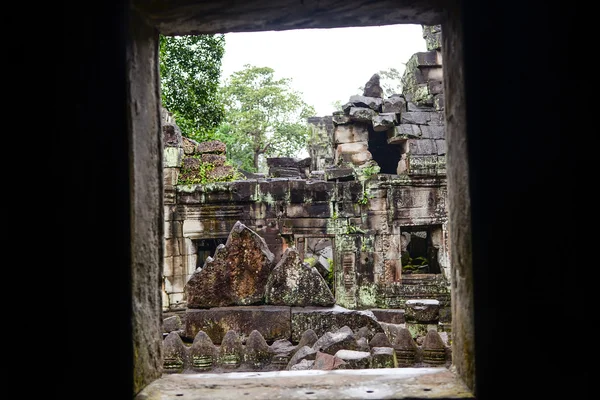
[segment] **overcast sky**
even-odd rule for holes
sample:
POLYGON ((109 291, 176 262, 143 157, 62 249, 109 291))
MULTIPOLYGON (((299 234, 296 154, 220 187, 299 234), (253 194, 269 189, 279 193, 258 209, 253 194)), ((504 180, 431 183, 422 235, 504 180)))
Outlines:
POLYGON ((305 102, 315 107, 318 116, 330 115, 335 109, 332 103, 339 100, 342 104, 347 102, 350 96, 360 93, 358 88, 363 86, 375 72, 393 67, 402 73, 406 62, 416 52, 426 51, 426 46, 420 25, 402 25, 373 27, 318 29, 240 33, 229 33, 225 35, 225 52, 222 62, 222 79, 226 78, 234 72, 243 69, 244 63, 260 67, 271 67, 275 72, 276 78, 291 78, 293 87, 302 93, 305 102))

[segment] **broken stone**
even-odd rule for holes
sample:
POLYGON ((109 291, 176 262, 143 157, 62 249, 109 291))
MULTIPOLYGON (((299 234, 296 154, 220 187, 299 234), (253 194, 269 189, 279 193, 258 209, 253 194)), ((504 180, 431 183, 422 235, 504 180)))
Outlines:
POLYGON ((204 332, 200 330, 194 339, 189 351, 192 369, 199 371, 206 371, 212 369, 214 364, 217 359, 218 353, 217 349, 208 335, 204 332))
POLYGON ((256 369, 261 368, 270 363, 272 354, 268 345, 262 335, 257 330, 253 330, 248 338, 246 342, 244 356, 244 362, 248 364, 252 368, 256 369))
POLYGON ((426 335, 422 345, 423 357, 423 362, 427 364, 436 365, 444 364, 446 361, 446 347, 443 340, 440 336, 437 331, 433 330, 429 330, 426 335))
POLYGON ((344 361, 345 363, 342 368, 345 369, 367 369, 370 367, 371 359, 371 353, 367 352, 352 350, 345 349, 341 349, 335 353, 335 357, 337 357, 344 361))
POLYGON ((185 287, 188 308, 204 308, 259 304, 263 302, 265 289, 275 256, 269 249, 263 238, 258 235, 239 221, 236 221, 223 248, 215 252, 214 260, 206 265, 202 270, 193 273, 185 287))
POLYGON ((164 333, 168 333, 179 330, 182 328, 182 323, 181 318, 177 315, 173 315, 175 316, 168 317, 163 320, 163 331, 164 333))
POLYGON ((277 305, 300 306, 322 306, 326 307, 335 304, 335 299, 326 282, 317 269, 308 265, 300 260, 300 256, 297 250, 293 248, 287 248, 283 254, 281 259, 272 271, 267 282, 265 292, 265 300, 267 304, 277 305))
POLYGON ((371 350, 371 368, 397 368, 398 364, 395 351, 392 347, 373 347, 371 350))
POLYGON ((406 111, 406 101, 403 97, 397 96, 391 96, 391 97, 384 99, 382 105, 382 113, 391 113, 400 114, 406 111))
POLYGON ((388 143, 392 143, 401 140, 406 140, 410 138, 418 138, 422 135, 421 131, 421 127, 419 125, 411 124, 401 124, 394 127, 393 132, 392 130, 393 136, 388 138, 388 143))
POLYGON ((377 321, 372 312, 365 310, 350 310, 336 305, 332 307, 291 307, 292 315, 291 319, 292 329, 292 342, 298 342, 302 333, 308 329, 313 329, 319 338, 327 332, 336 331, 346 325, 356 332, 361 328, 365 326, 365 331, 370 332, 366 335, 371 337, 378 332, 383 332, 382 328, 377 321))
POLYGON ((380 85, 380 78, 379 74, 375 74, 366 82, 363 93, 363 96, 374 97, 382 97, 383 91, 380 85))
POLYGON ((163 142, 165 147, 180 147, 182 140, 182 134, 180 128, 176 124, 170 123, 164 123, 162 126, 163 138, 163 142))
POLYGON ((327 181, 340 180, 344 181, 345 180, 354 180, 354 172, 353 168, 349 168, 327 167, 324 172, 325 178, 327 181))
POLYGON ((314 360, 316 356, 317 350, 307 346, 303 346, 296 351, 289 361, 286 370, 290 370, 292 366, 296 364, 305 359, 310 360, 314 360))
POLYGON ((359 337, 361 338, 356 339, 357 346, 357 350, 360 351, 370 351, 370 349, 367 338, 363 337, 359 337))
POLYGON ((327 332, 322 336, 318 339, 312 347, 315 350, 329 354, 334 355, 338 350, 343 349, 355 350, 357 347, 356 340, 353 334, 345 331, 338 331, 336 332, 327 332))
POLYGON ((212 140, 214 141, 208 141, 199 143, 198 148, 198 152, 203 154, 204 153, 225 154, 226 152, 226 147, 225 143, 222 142, 217 140, 212 140))
POLYGON ((354 333, 352 329, 348 326, 344 326, 337 331, 338 332, 343 332, 348 333, 354 335, 354 333))
POLYGON ((392 347, 392 345, 390 341, 385 333, 379 332, 378 334, 377 332, 369 342, 369 346, 372 347, 392 347))
POLYGON ((297 349, 289 340, 285 339, 278 339, 270 346, 270 350, 273 355, 272 356, 271 366, 277 370, 285 370, 291 357, 297 349))
POLYGON ((396 113, 380 113, 380 114, 372 118, 372 122, 374 131, 379 132, 386 131, 394 127, 397 122, 396 113))
POLYGON ((163 371, 166 373, 179 373, 183 371, 186 365, 187 354, 187 350, 180 336, 175 332, 170 332, 163 341, 163 371))
MULTIPOLYGON (((343 111, 335 111, 332 116, 332 120, 335 125, 342 125, 351 122, 351 119, 346 115, 345 115, 343 111)), ((351 105, 351 103, 347 103, 350 105, 348 109, 348 112, 351 105)))
POLYGON ((184 153, 184 154, 189 155, 195 154, 197 150, 198 144, 198 142, 186 137, 182 137, 182 146, 184 153))
POLYGON ((314 360, 309 360, 305 359, 296 364, 292 366, 291 366, 290 370, 309 370, 313 369, 313 366, 315 362, 314 360))
POLYGON ((305 346, 312 347, 317 340, 318 340, 318 336, 316 334, 313 329, 308 329, 303 333, 297 346, 298 349, 305 346))
POLYGON ((354 95, 350 97, 349 102, 353 104, 356 107, 363 108, 365 107, 377 112, 381 109, 383 101, 380 97, 372 97, 364 96, 354 95))
POLYGON ((351 107, 351 108, 348 114, 350 118, 354 121, 365 122, 371 122, 373 117, 378 116, 377 112, 369 108, 357 107, 351 107))
POLYGON ((339 357, 321 352, 317 352, 313 365, 312 369, 319 370, 332 370, 337 369, 343 365, 346 364, 344 360, 339 357))
POLYGON ((242 359, 242 345, 239 337, 234 330, 229 330, 226 334, 223 340, 219 349, 219 356, 218 354, 219 365, 224 368, 229 369, 236 368, 240 366, 242 359))
POLYGON ((347 103, 346 103, 341 107, 345 115, 348 115, 350 111, 350 110, 354 105, 353 103, 349 102, 347 103))

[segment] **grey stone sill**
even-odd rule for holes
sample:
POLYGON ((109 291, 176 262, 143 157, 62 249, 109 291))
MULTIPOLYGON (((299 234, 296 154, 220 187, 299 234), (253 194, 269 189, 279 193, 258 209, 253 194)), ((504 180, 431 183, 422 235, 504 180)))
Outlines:
POLYGON ((146 386, 133 400, 169 400, 202 399, 219 400, 280 399, 284 400, 305 399, 470 399, 475 398, 458 376, 446 368, 387 368, 383 369, 343 370, 326 371, 322 370, 214 373, 182 374, 166 374, 146 386))

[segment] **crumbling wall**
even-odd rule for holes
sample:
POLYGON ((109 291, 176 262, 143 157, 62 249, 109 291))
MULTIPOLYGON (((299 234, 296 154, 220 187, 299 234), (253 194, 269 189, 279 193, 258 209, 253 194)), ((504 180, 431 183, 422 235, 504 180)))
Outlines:
MULTIPOLYGON (((320 239, 329 240, 332 245, 331 264, 318 266, 330 279, 337 305, 353 309, 404 308, 407 299, 434 299, 440 302, 441 322, 448 322, 450 303, 446 197, 444 119, 440 101, 441 91, 441 57, 438 48, 412 56, 404 76, 405 86, 403 93, 382 99, 377 75, 368 81, 362 96, 352 96, 341 112, 335 113, 331 120, 333 146, 330 153, 313 151, 321 160, 322 171, 314 171, 314 159, 269 159, 270 174, 223 182, 180 184, 184 160, 201 146, 180 137, 175 124, 165 123, 165 235, 164 309, 172 310, 185 307, 184 285, 201 263, 198 252, 197 240, 224 240, 238 220, 263 237, 277 263, 287 247, 295 247, 303 255, 308 242, 320 239), (407 234, 419 229, 427 232, 428 239, 438 270, 407 270, 402 262, 406 249, 407 234), (327 153, 332 155, 333 163, 326 166, 327 153)), ((324 126, 322 121, 311 121, 324 126)))

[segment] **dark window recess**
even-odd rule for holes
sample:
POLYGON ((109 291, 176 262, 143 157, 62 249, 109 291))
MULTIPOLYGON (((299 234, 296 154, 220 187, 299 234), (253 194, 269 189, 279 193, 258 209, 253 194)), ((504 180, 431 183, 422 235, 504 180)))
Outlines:
POLYGON ((197 258, 196 268, 203 266, 208 256, 213 257, 216 249, 219 244, 225 244, 227 238, 217 238, 215 239, 201 239, 193 240, 194 245, 196 246, 197 258))
POLYGON ((412 226, 410 227, 401 227, 402 237, 402 269, 403 273, 431 274, 438 274, 442 272, 438 261, 438 255, 439 249, 433 245, 431 233, 433 229, 440 228, 428 226, 412 226))
POLYGON ((369 133, 368 148, 374 160, 380 167, 380 173, 385 174, 397 174, 398 163, 402 153, 402 146, 395 145, 387 143, 387 132, 375 132, 372 127, 369 127, 369 133))

